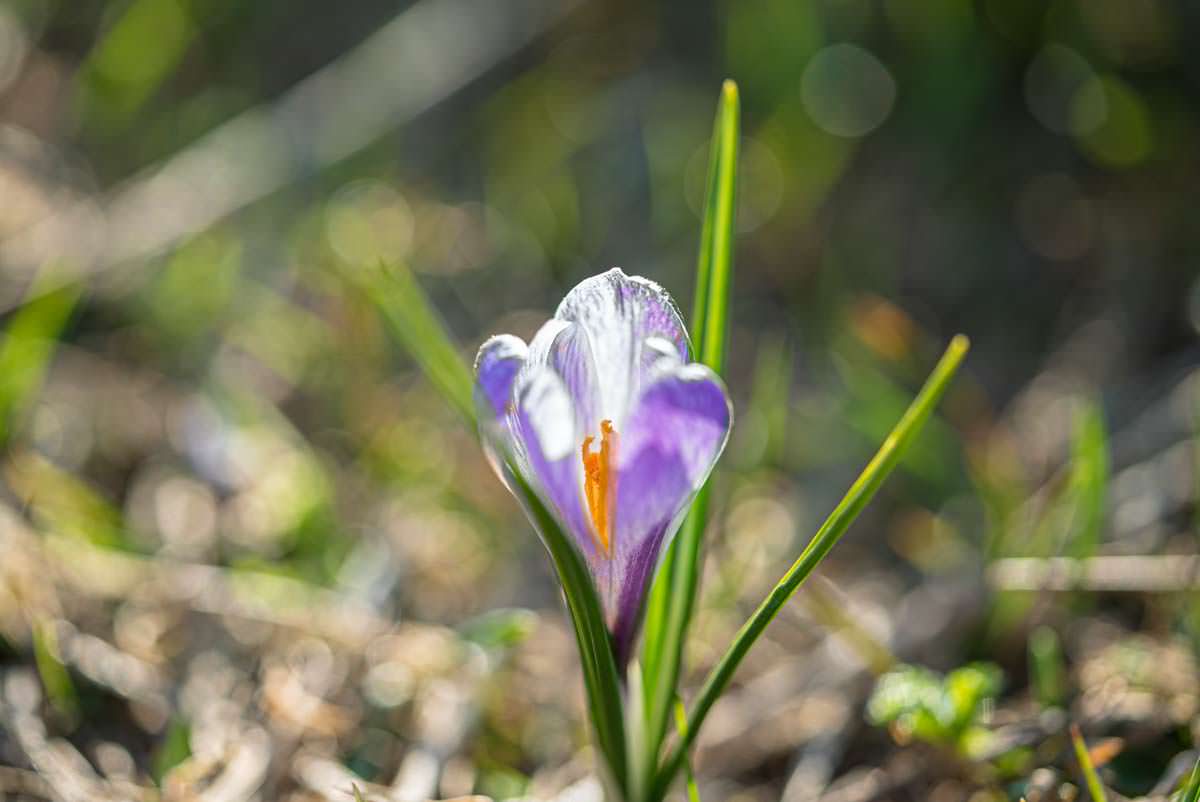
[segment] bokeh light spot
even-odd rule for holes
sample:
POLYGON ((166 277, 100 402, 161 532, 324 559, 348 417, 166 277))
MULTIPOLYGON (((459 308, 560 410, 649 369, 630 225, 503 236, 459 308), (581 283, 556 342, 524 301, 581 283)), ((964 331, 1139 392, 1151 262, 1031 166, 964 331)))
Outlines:
POLYGON ((1104 124, 1084 134, 1076 133, 1083 148, 1092 158, 1104 165, 1114 167, 1127 167, 1140 163, 1150 155, 1153 145, 1153 135, 1150 114, 1143 99, 1130 87, 1115 77, 1109 76, 1099 80, 1094 91, 1103 94, 1105 104, 1108 110, 1104 124))
POLYGON ((28 43, 26 35, 20 23, 12 13, 0 7, 0 91, 4 90, 18 76, 28 50, 28 43))
POLYGON ((388 263, 403 260, 408 254, 412 243, 414 224, 412 212, 408 204, 398 191, 384 183, 376 181, 354 182, 340 190, 331 201, 326 212, 326 236, 333 251, 346 262, 353 265, 367 265, 381 261, 388 263))
POLYGON ((1083 135, 1091 132, 1103 124, 1107 116, 1107 108, 1104 95, 1095 91, 1096 74, 1090 65, 1081 55, 1071 48, 1056 43, 1047 45, 1030 62, 1025 78, 1025 98, 1031 113, 1044 126, 1055 133, 1083 135))
POLYGON ((869 51, 852 44, 841 43, 824 48, 813 57, 804 71, 801 89, 804 106, 809 115, 820 128, 833 135, 852 138, 866 135, 883 123, 890 113, 896 98, 896 85, 888 69, 869 51))
POLYGON ((1023 187, 1017 199, 1014 212, 1017 227, 1025 243, 1043 257, 1057 261, 1069 261, 1084 255, 1093 243, 1095 228, 1095 214, 1093 204, 1082 192, 1073 178, 1062 173, 1035 176, 1023 187))

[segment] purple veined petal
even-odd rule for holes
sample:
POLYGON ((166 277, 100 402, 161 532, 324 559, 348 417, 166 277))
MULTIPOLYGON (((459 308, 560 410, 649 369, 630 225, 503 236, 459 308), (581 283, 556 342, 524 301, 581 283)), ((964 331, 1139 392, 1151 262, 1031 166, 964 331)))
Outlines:
POLYGON ((562 380, 573 402, 580 441, 586 433, 595 432, 599 427, 600 394, 599 383, 591 343, 585 330, 577 324, 557 319, 551 319, 539 329, 530 346, 529 363, 545 365, 554 371, 562 380))
POLYGON ((699 364, 677 365, 670 369, 660 364, 657 376, 645 389, 627 421, 619 440, 611 575, 608 588, 601 588, 619 658, 624 660, 632 649, 648 584, 666 543, 674 536, 692 499, 709 475, 727 441, 732 419, 731 406, 724 385, 710 369, 699 364))
POLYGON ((680 361, 687 361, 689 351, 687 335, 677 308, 667 292, 657 284, 644 278, 626 275, 619 267, 585 280, 569 292, 556 311, 555 319, 575 324, 579 328, 572 338, 588 342, 598 393, 596 418, 613 420, 620 428, 644 381, 642 351, 646 342, 652 338, 672 345, 680 361))
POLYGON ((557 312, 527 345, 507 334, 485 342, 476 361, 476 396, 485 447, 495 468, 512 490, 512 470, 517 470, 539 494, 584 556, 601 600, 620 664, 625 665, 636 637, 645 591, 665 545, 675 534, 687 508, 725 446, 731 422, 731 408, 722 382, 703 365, 685 364, 690 348, 679 314, 667 293, 654 283, 614 269, 581 283, 567 295, 557 312))
POLYGON ((585 557, 593 577, 603 579, 611 573, 608 559, 598 550, 582 494, 582 466, 579 449, 583 441, 582 426, 591 407, 587 393, 595 393, 590 358, 585 354, 573 360, 569 345, 587 346, 586 340, 571 340, 571 335, 578 332, 576 325, 553 319, 543 326, 529 346, 513 335, 498 335, 482 345, 476 360, 476 402, 486 455, 500 478, 512 489, 504 459, 509 457, 531 486, 539 493, 585 557))
POLYGON ((482 421, 488 418, 497 419, 503 418, 513 397, 513 387, 518 373, 525 366, 530 350, 523 340, 512 335, 503 334, 491 337, 480 346, 475 362, 475 398, 477 411, 482 421))
POLYGON ((582 466, 578 454, 579 437, 573 401, 562 379, 553 370, 530 362, 517 380, 514 390, 514 401, 508 415, 510 447, 519 468, 533 487, 538 490, 579 548, 594 572, 603 558, 594 540, 589 514, 585 508, 582 492, 582 466))

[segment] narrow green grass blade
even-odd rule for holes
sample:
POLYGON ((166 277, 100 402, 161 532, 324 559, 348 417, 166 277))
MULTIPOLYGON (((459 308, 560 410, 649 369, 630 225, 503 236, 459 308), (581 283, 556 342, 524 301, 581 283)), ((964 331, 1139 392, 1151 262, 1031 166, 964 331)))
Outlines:
POLYGON ((53 622, 49 621, 40 621, 32 629, 35 664, 47 697, 54 709, 70 721, 72 727, 78 723, 80 711, 79 696, 69 672, 60 655, 58 641, 53 622))
POLYGON ((1044 708, 1051 708, 1061 706, 1065 696, 1065 670, 1061 644, 1056 631, 1042 624, 1029 635, 1028 650, 1032 676, 1032 683, 1038 703, 1044 708))
POLYGON ((723 366, 727 337, 728 298, 733 264, 740 116, 738 89, 734 81, 726 80, 723 85, 715 122, 697 273, 697 283, 693 309, 692 330, 697 338, 696 346, 701 360, 716 370, 723 366))
MULTIPOLYGON (((692 768, 689 760, 685 756, 684 769, 688 802, 700 802, 700 797, 692 768)), ((682 701, 677 696, 674 708, 677 731, 681 738, 686 737, 687 729, 687 719, 686 710, 682 701)))
POLYGON ((171 770, 192 756, 190 740, 191 736, 191 727, 187 720, 179 717, 172 717, 166 732, 152 758, 151 771, 155 783, 161 787, 164 779, 171 770))
MULTIPOLYGON (((534 522, 550 555, 563 590, 575 631, 583 669, 589 713, 599 748, 617 782, 623 789, 627 783, 625 734, 622 713, 621 683, 603 613, 590 576, 578 552, 534 490, 510 464, 508 472, 512 486, 534 522)), ((400 342, 439 391, 459 411, 475 433, 472 375, 433 307, 410 272, 403 266, 382 267, 347 276, 378 306, 400 342)))
POLYGON ((345 269, 342 274, 360 288, 382 313, 396 337, 435 387, 474 430, 475 420, 472 373, 455 346, 439 316, 410 270, 401 263, 345 269))
POLYGON ((625 668, 626 695, 625 716, 628 780, 626 784, 626 800, 635 801, 644 799, 650 783, 654 780, 653 772, 657 766, 647 764, 643 757, 647 750, 645 741, 646 733, 646 714, 643 704, 646 697, 643 682, 643 675, 640 663, 637 659, 631 659, 625 668))
POLYGON ((13 314, 5 331, 3 340, 0 344, 0 443, 7 442, 24 413, 36 397, 57 347, 59 337, 80 297, 80 287, 73 284, 39 295, 35 282, 34 297, 13 314))
MULTIPOLYGON (((728 301, 733 263, 739 130, 739 98, 735 82, 724 82, 714 124, 705 207, 698 260, 692 327, 698 359, 719 374, 723 369, 728 330, 728 301)), ((675 540, 666 553, 648 601, 644 655, 647 698, 649 762, 655 762, 666 732, 680 672, 683 647, 697 592, 701 550, 700 546, 707 518, 708 490, 707 483, 699 492, 675 540)))
POLYGON ((1076 757, 1082 771, 1090 795, 1093 802, 1107 802, 1107 796, 1090 756, 1085 742, 1077 725, 1071 724, 1071 736, 1076 757))
POLYGON ((600 748, 617 783, 624 789, 627 783, 626 749, 619 674, 600 603, 589 574, 578 552, 536 493, 510 465, 510 478, 543 538, 562 585, 575 630, 582 661, 590 714, 600 748))
POLYGON ((835 593, 836 589, 831 580, 819 578, 808 589, 804 601, 808 602, 808 608, 817 621, 844 640, 875 676, 882 676, 900 663, 897 657, 857 619, 849 611, 842 600, 835 593))
POLYGON ((969 348, 969 340, 960 334, 954 338, 921 390, 870 462, 785 575, 738 632, 728 650, 712 670, 698 694, 689 719, 687 732, 672 749, 665 760, 652 791, 651 800, 661 799, 684 764, 686 753, 712 706, 727 687, 740 663, 770 622, 828 553, 873 497, 916 436, 945 392, 969 348))
POLYGON ((1086 558, 1094 555, 1101 542, 1109 472, 1108 439, 1102 412, 1098 404, 1089 400, 1075 414, 1072 447, 1072 460, 1069 483, 1070 502, 1073 506, 1074 523, 1070 532, 1071 541, 1065 550, 1067 556, 1086 558))
POLYGON ((1179 802, 1200 802, 1200 760, 1199 758, 1192 771, 1187 785, 1179 798, 1179 802))

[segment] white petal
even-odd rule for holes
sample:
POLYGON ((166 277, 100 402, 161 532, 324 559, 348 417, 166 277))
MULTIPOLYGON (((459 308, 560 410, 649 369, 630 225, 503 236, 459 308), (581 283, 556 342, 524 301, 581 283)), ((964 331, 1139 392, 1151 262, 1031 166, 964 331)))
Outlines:
POLYGON ((645 350, 649 343, 655 358, 664 350, 674 351, 680 361, 686 361, 689 351, 686 333, 677 308, 667 292, 657 284, 644 278, 627 275, 617 267, 581 282, 566 296, 556 312, 556 319, 577 324, 590 347, 598 393, 598 417, 613 420, 618 429, 638 396, 647 357, 645 350))
POLYGON ((516 390, 517 406, 524 410, 532 426, 542 453, 549 462, 559 461, 569 455, 576 447, 574 411, 571 398, 561 378, 549 368, 531 366, 519 379, 516 390))

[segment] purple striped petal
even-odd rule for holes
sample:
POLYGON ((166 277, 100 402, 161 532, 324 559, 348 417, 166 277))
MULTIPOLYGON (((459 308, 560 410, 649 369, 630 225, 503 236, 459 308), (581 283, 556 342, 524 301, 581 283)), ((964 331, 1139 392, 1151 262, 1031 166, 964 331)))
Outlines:
POLYGON ((513 396, 513 386, 519 372, 526 362, 529 350, 523 340, 512 335, 497 335, 485 341, 479 350, 475 363, 476 384, 475 389, 477 411, 482 419, 487 417, 502 418, 513 396))
POLYGON ((615 510, 612 594, 606 603, 619 654, 627 655, 638 627, 643 597, 662 550, 678 528, 692 499, 709 475, 727 441, 731 422, 731 405, 721 380, 707 368, 695 363, 660 372, 659 377, 645 389, 620 435, 615 510))
POLYGON ((607 572, 606 560, 597 548, 582 494, 582 464, 578 452, 582 441, 581 416, 576 395, 595 383, 586 374, 591 364, 580 359, 572 366, 569 350, 558 345, 560 334, 570 334, 573 324, 552 320, 545 324, 528 347, 517 336, 501 335, 488 339, 481 347, 476 359, 476 400, 480 429, 490 462, 507 485, 505 457, 511 457, 517 469, 540 495, 578 546, 597 577, 607 572), (560 371, 573 380, 569 386, 560 371))
POLYGON ((590 564, 600 557, 593 539, 589 515, 586 511, 582 494, 582 467, 578 455, 578 438, 573 401, 565 385, 557 374, 543 366, 531 365, 518 378, 514 391, 514 406, 507 419, 512 440, 512 450, 520 468, 535 489, 539 490, 558 519, 562 523, 590 564))
POLYGON ((646 590, 663 548, 677 530, 686 509, 724 447, 731 423, 731 409, 724 386, 708 368, 686 363, 690 346, 678 312, 667 293, 654 283, 615 269, 582 282, 566 296, 554 317, 541 328, 529 345, 508 335, 492 338, 483 345, 476 362, 476 395, 484 441, 495 468, 507 482, 504 455, 542 497, 584 556, 605 610, 619 661, 625 664, 635 640, 646 590), (608 495, 609 526, 597 533, 586 498, 608 495), (603 429, 615 436, 613 457, 598 457, 596 449, 603 429), (588 448, 591 470, 601 484, 587 487, 582 450, 589 437, 595 445, 588 448), (609 552, 598 543, 601 536, 609 538, 609 552))
POLYGON ((580 437, 599 428, 600 399, 599 383, 591 342, 585 329, 577 324, 557 319, 550 319, 536 334, 530 346, 530 362, 547 366, 562 379, 573 401, 580 437))
POLYGON ((593 375, 598 377, 598 415, 620 425, 639 394, 643 378, 643 347, 649 339, 670 344, 681 361, 686 361, 689 353, 687 334, 676 306, 664 289, 657 284, 644 278, 628 276, 618 267, 581 282, 563 299, 554 318, 575 324, 579 330, 576 336, 586 340, 589 346, 593 375))

